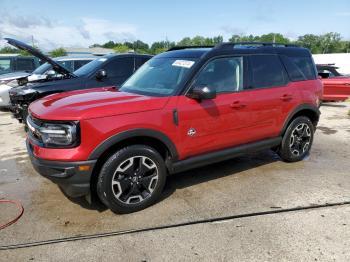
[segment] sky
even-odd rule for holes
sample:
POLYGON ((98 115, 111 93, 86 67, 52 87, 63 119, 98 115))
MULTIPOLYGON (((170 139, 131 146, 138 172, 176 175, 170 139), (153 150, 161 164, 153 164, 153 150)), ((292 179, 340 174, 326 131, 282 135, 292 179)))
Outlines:
POLYGON ((12 37, 30 43, 33 36, 35 45, 44 50, 60 47, 87 47, 95 43, 102 44, 110 40, 121 42, 139 39, 150 44, 155 41, 167 40, 178 41, 187 36, 192 37, 198 35, 209 37, 222 35, 226 41, 234 34, 263 34, 272 32, 281 33, 294 40, 300 35, 309 33, 316 34, 322 34, 328 32, 339 32, 345 39, 350 40, 350 0, 298 0, 288 1, 266 0, 262 1, 256 0, 243 1, 227 0, 217 1, 197 0, 165 0, 101 1, 63 0, 57 1, 43 0, 0 0, 0 45, 4 45, 3 37, 12 37))

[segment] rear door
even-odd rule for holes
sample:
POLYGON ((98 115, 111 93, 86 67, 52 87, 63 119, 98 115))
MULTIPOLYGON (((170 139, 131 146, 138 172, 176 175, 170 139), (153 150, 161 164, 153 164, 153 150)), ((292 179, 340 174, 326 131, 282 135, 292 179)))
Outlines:
POLYGON ((297 101, 296 97, 297 95, 296 89, 289 83, 289 79, 284 67, 279 56, 272 54, 263 54, 259 55, 253 55, 249 56, 249 65, 250 71, 249 84, 246 91, 250 96, 248 104, 251 114, 248 120, 248 127, 246 130, 250 138, 251 142, 278 136, 280 132, 280 126, 287 117, 292 108, 296 105, 297 101))

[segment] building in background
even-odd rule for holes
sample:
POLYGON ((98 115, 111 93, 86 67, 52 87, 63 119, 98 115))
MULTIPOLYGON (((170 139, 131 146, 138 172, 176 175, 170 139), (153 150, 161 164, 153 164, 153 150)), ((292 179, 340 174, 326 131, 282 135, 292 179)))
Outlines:
POLYGON ((350 53, 335 53, 333 54, 317 54, 313 55, 313 58, 316 64, 334 64, 334 66, 339 67, 338 72, 342 74, 349 75, 350 75, 350 53))
POLYGON ((108 54, 115 53, 113 49, 104 48, 100 47, 84 48, 76 48, 68 47, 63 49, 67 50, 66 51, 68 56, 83 55, 90 55, 88 54, 95 55, 104 55, 108 54))

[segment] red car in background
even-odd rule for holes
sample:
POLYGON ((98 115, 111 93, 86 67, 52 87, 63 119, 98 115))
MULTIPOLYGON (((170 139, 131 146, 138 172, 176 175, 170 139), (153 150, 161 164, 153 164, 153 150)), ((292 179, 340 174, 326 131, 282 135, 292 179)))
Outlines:
POLYGON ((324 87, 322 101, 330 102, 333 101, 343 101, 347 100, 350 96, 350 76, 346 76, 341 74, 337 71, 338 68, 330 64, 325 65, 317 65, 317 69, 319 76, 321 76, 324 87))

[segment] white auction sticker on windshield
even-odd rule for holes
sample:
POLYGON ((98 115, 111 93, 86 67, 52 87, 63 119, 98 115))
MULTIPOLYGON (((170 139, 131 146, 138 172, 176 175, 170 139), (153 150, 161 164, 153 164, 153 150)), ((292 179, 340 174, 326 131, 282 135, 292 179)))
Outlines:
POLYGON ((195 62, 194 61, 186 60, 177 60, 175 61, 174 61, 172 65, 175 66, 187 68, 191 68, 195 62))
POLYGON ((103 62, 107 60, 107 58, 102 58, 98 59, 98 61, 103 62))

